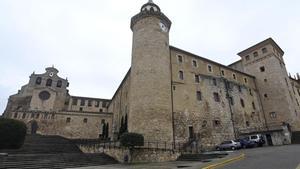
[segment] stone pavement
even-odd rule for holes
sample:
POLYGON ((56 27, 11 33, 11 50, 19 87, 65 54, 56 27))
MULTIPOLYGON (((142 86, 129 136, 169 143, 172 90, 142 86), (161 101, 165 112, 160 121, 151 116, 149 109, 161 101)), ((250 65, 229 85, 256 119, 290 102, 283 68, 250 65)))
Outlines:
POLYGON ((77 169, 176 169, 180 168, 187 169, 199 169, 205 167, 209 165, 230 159, 240 155, 242 153, 238 151, 233 151, 235 152, 229 152, 229 155, 223 158, 217 159, 211 159, 211 161, 209 162, 204 162, 198 161, 200 162, 190 161, 177 161, 171 162, 151 163, 131 164, 130 165, 122 164, 105 165, 99 166, 81 167, 77 169))

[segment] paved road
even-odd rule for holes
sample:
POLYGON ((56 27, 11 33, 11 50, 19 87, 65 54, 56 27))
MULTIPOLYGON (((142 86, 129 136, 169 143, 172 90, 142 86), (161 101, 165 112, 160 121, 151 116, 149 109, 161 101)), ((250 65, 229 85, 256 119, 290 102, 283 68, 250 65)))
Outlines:
POLYGON ((240 150, 240 152, 244 152, 246 156, 244 157, 246 158, 239 161, 228 164, 221 169, 296 169, 298 165, 299 167, 300 165, 300 145, 287 145, 285 146, 280 146, 268 147, 256 148, 252 149, 240 150))

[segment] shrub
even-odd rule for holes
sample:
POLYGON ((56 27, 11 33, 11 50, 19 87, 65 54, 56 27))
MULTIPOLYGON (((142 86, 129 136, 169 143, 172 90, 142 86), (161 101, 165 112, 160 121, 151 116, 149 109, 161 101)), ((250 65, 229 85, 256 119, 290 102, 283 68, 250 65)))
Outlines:
POLYGON ((11 119, 0 118, 0 149, 16 149, 20 148, 23 144, 25 139, 26 131, 27 130, 26 126, 23 122, 11 119))
POLYGON ((143 146, 144 144, 144 138, 142 134, 134 133, 125 133, 121 135, 120 140, 121 145, 125 147, 133 148, 135 146, 143 146))

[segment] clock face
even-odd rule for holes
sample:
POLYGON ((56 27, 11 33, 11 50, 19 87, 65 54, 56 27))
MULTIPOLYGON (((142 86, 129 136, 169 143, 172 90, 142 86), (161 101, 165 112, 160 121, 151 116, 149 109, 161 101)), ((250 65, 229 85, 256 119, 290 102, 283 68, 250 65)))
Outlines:
POLYGON ((48 91, 41 91, 39 94, 39 98, 44 101, 49 99, 51 95, 48 91))
POLYGON ((168 30, 168 29, 161 21, 159 24, 162 31, 167 32, 168 30))
POLYGON ((55 74, 52 72, 50 72, 49 75, 51 77, 55 74))

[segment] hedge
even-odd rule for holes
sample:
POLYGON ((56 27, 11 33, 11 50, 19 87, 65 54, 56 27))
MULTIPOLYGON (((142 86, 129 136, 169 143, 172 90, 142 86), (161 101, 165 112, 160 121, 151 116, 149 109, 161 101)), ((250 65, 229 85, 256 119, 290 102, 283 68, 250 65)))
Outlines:
POLYGON ((120 138, 120 142, 122 146, 127 147, 133 148, 135 146, 143 146, 144 144, 144 138, 142 134, 134 133, 125 133, 123 134, 122 134, 120 138))
POLYGON ((20 148, 23 144, 25 139, 26 131, 27 130, 26 126, 23 122, 11 119, 0 118, 0 149, 16 149, 20 148))

